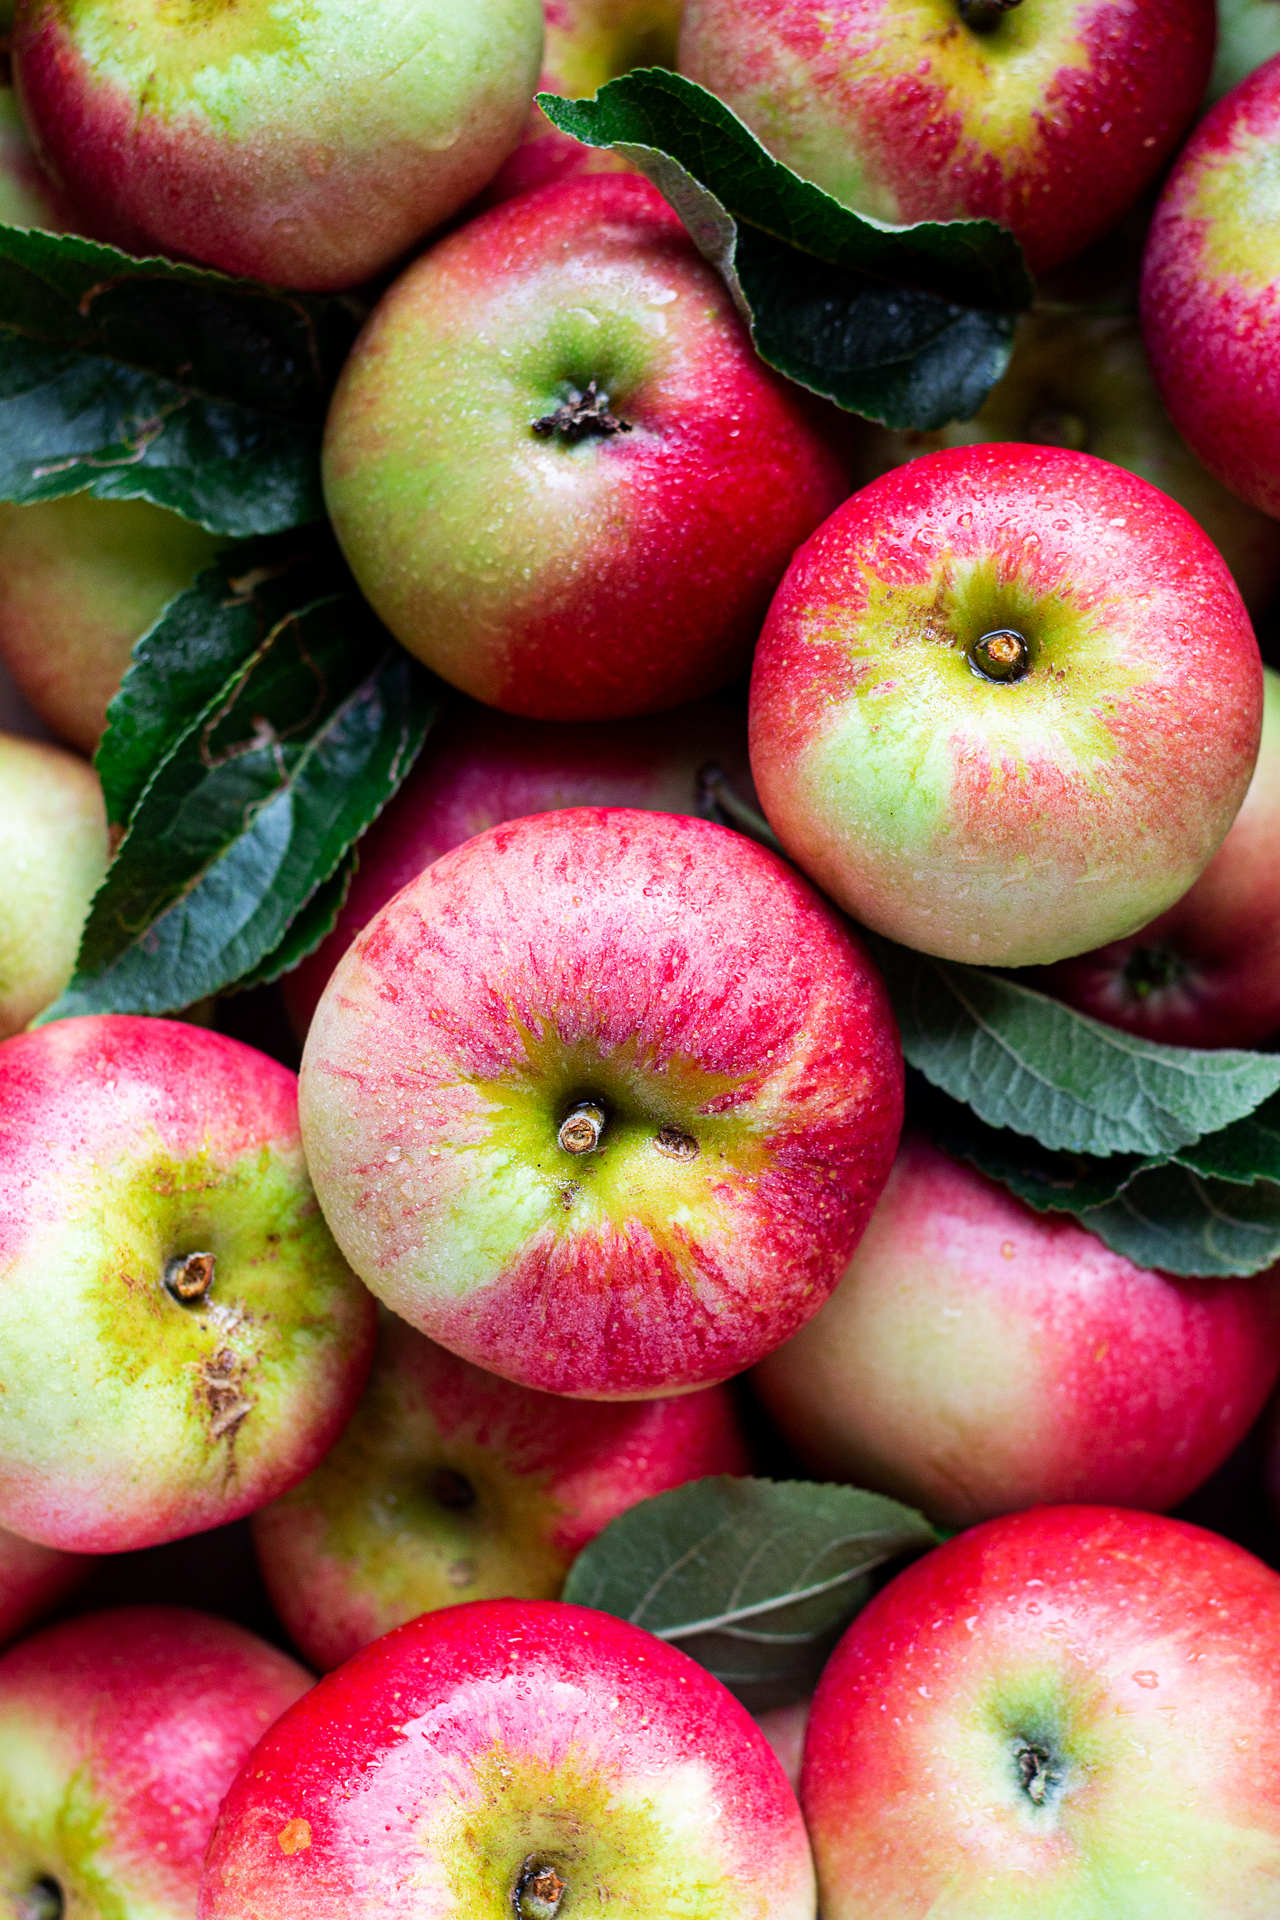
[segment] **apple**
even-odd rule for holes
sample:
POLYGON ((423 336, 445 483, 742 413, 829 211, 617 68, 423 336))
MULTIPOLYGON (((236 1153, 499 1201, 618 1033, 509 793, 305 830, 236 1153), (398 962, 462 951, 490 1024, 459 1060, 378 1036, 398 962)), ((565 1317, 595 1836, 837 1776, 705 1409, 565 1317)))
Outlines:
POLYGON ((93 753, 105 725, 106 710, 130 661, 133 646, 172 598, 191 585, 197 572, 211 564, 226 542, 175 513, 144 501, 109 501, 82 494, 25 506, 0 504, 0 659, 33 707, 56 733, 85 753, 93 753))
POLYGON ((1160 1043, 1202 1047, 1253 1047, 1280 1028, 1280 868, 1275 857, 1280 841, 1280 674, 1264 669, 1264 708, 1261 749, 1247 796, 1221 847, 1199 879, 1173 907, 1130 937, 1060 963, 1029 981, 1098 1019, 1160 1043))
POLYGON ((194 1920, 202 1858, 221 1800, 245 1757, 271 1724, 311 1686, 310 1676, 291 1659, 228 1621, 174 1606, 137 1606, 100 1612, 47 1629, 0 1658, 0 1910, 25 1920, 194 1920))
POLYGON ((56 998, 72 976, 87 908, 108 867, 108 836, 101 784, 87 763, 51 744, 0 732, 0 871, 5 876, 0 895, 0 1040, 18 1031, 56 998))
POLYGON ((199 1532, 251 1512, 306 1476, 335 1441, 358 1401, 371 1363, 376 1310, 333 1246, 307 1175, 298 1134, 295 1075, 263 1054, 221 1035, 171 1021, 107 1014, 63 1020, 0 1045, 0 1524, 33 1540, 72 1551, 113 1553, 199 1532))
POLYGON ((1280 131, 1280 54, 1252 73, 1206 116, 1187 143, 1162 193, 1151 227, 1142 271, 1142 327, 1153 372, 1174 425, 1203 464, 1241 498, 1280 517, 1280 247, 1275 238, 1280 196, 1273 158, 1280 131))
POLYGON ((769 598, 794 551, 848 490, 843 466, 816 426, 810 400, 764 367, 722 283, 658 192, 641 176, 613 175, 571 180, 498 206, 438 244, 393 284, 359 337, 334 394, 325 436, 323 482, 336 533, 361 587, 398 640, 451 684, 499 709, 545 720, 602 720, 658 710, 711 691, 745 670, 769 598))
MULTIPOLYGON (((971 444, 1018 441, 1088 452, 1139 475, 1179 502, 1205 530, 1229 566, 1247 607, 1256 615, 1280 588, 1280 523, 1237 499, 1195 459, 1172 427, 1147 365, 1136 316, 1123 312, 1094 312, 1082 307, 1036 312, 1019 321, 1010 368, 973 419, 930 432, 895 432, 868 424, 859 451, 860 479, 865 482, 925 452, 971 444)), ((1280 22, 1280 0, 1266 1, 1280 22)))
MULTIPOLYGON (((682 0, 546 0, 543 66, 537 90, 572 98, 594 96, 602 85, 637 67, 675 67, 682 0)), ((592 149, 556 130, 537 105, 532 105, 520 142, 483 191, 478 204, 484 206, 554 183, 572 174, 629 170, 630 163, 613 150, 592 149)))
POLYGON ((481 1915, 540 1920, 620 1913, 722 1920, 814 1920, 814 1888, 809 1849, 795 1799, 769 1746, 747 1713, 719 1682, 677 1649, 610 1615, 553 1602, 496 1599, 425 1615, 374 1642, 292 1707, 253 1751, 227 1795, 211 1841, 200 1896, 200 1920, 366 1920, 480 1920, 481 1915))
MULTIPOLYGON (((64 231, 74 224, 70 211, 40 168, 26 131, 13 89, 0 80, 0 222, 9 225, 64 231)), ((4 9, 0 5, 0 33, 6 31, 3 17, 4 9)))
POLYGON ((540 0, 246 0, 234 5, 172 7, 169 0, 19 0, 12 45, 14 76, 22 108, 45 167, 95 234, 135 253, 181 255, 236 274, 304 289, 337 290, 355 286, 386 269, 483 186, 519 139, 539 67, 544 31, 540 0))
POLYGON ((253 1531, 268 1591, 294 1643, 315 1667, 332 1669, 373 1638, 424 1612, 470 1600, 502 1597, 557 1599, 574 1557, 610 1520, 643 1499, 708 1475, 749 1473, 749 1453, 728 1388, 718 1387, 675 1399, 587 1406, 515 1385, 460 1360, 392 1316, 385 1314, 373 1375, 350 1425, 329 1455, 302 1484, 254 1516, 253 1531))
POLYGON ((1218 37, 1213 65, 1205 100, 1206 107, 1214 105, 1254 70, 1280 52, 1280 4, 1275 0, 1217 0, 1218 37))
POLYGON ((798 1792, 802 1763, 804 1741, 812 1700, 810 1696, 786 1706, 767 1709, 753 1716, 772 1749, 793 1789, 798 1792))
POLYGON ((15 1534, 0 1529, 0 1645, 4 1645, 71 1593, 86 1579, 94 1563, 86 1557, 65 1553, 26 1540, 15 1534))
POLYGON ((756 1367, 753 1382, 770 1416, 805 1465, 816 1475, 886 1492, 953 1528, 1040 1503, 1091 1502, 1160 1509, 1176 1506, 1205 1481, 1248 1433, 1280 1373, 1280 1271, 1243 1279, 1187 1280, 1139 1268, 1064 1214, 1038 1214, 997 1184, 939 1152, 923 1135, 909 1134, 850 1266, 827 1304, 793 1339, 756 1367))
POLYGON ((1215 34, 1214 0, 1080 0, 1070 7, 1018 5, 1018 0, 848 0, 818 10, 807 0, 686 0, 679 46, 679 71, 721 96, 776 157, 850 207, 890 223, 989 217, 1015 232, 1037 272, 1069 258, 1112 227, 1160 171, 1199 105, 1209 73, 1215 34))
POLYGON ((455 700, 433 749, 420 759, 404 784, 360 842, 358 870, 330 936, 280 984, 294 1030, 303 1039, 327 980, 351 941, 392 896, 443 853, 503 820, 580 805, 622 805, 663 812, 698 814, 703 804, 699 774, 714 767, 745 797, 753 800, 746 743, 745 704, 732 697, 712 696, 671 713, 591 726, 528 721, 455 700))
POLYGON ((1272 1920, 1280 1901, 1280 1576, 1234 1544, 1174 1519, 1099 1507, 1057 1505, 991 1521, 959 1536, 902 1571, 852 1623, 819 1681, 807 1734, 800 1794, 814 1849, 823 1920, 1009 1920, 1033 1914, 1048 1919, 1272 1920))
POLYGON ((712 1384, 747 1368, 811 1317, 838 1279, 887 1176, 901 1123, 902 1059, 885 988, 855 934, 789 865, 751 840, 706 821, 620 808, 582 808, 509 821, 443 856, 400 892, 364 930, 334 972, 310 1028, 300 1074, 300 1112, 309 1165, 325 1215, 352 1266, 393 1311, 460 1356, 529 1387, 586 1399, 648 1399, 712 1384))
POLYGON ((934 452, 882 477, 853 496, 799 551, 772 603, 757 652, 751 687, 750 739, 753 776, 768 819, 788 852, 838 903, 869 927, 932 955, 1006 967, 1049 962, 1136 931, 1186 893, 1220 846, 1249 786, 1261 734, 1262 668, 1252 630, 1231 575, 1209 540, 1184 510, 1144 480, 1083 452, 1028 445, 983 445, 934 452))

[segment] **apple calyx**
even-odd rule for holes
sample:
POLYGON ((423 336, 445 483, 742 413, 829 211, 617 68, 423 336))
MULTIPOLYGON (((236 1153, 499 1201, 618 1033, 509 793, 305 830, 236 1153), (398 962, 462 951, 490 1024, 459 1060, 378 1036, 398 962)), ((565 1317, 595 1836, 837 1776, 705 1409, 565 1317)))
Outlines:
POLYGON ((473 1483, 463 1474, 451 1468, 444 1467, 437 1470, 432 1479, 431 1488, 432 1496, 438 1505, 453 1513, 467 1511, 476 1505, 478 1496, 473 1483))
POLYGON ((967 656, 971 669, 978 678, 1005 684, 1015 682, 1025 676, 1030 664, 1030 650, 1024 635, 1012 629, 997 629, 982 635, 968 649, 967 656))
POLYGON ((1128 995, 1137 1002, 1144 1001, 1151 995, 1179 984, 1190 971, 1185 961, 1171 948, 1161 945, 1141 946, 1128 956, 1122 968, 1122 979, 1128 995))
POLYGON ((960 15, 966 26, 976 33, 990 33, 999 23, 1004 14, 1020 4, 1022 0, 958 0, 960 15))
POLYGON ((1047 1746, 1038 1740, 1018 1740, 1014 1746, 1014 1759, 1020 1786, 1033 1805, 1038 1808, 1053 1804, 1064 1782, 1064 1772, 1047 1746))
POLYGON ((537 1856, 527 1856, 512 1892, 512 1904, 517 1920, 556 1920, 568 1886, 550 1864, 538 1860, 537 1856))
POLYGON ((18 1902, 18 1920, 62 1920, 66 1907, 65 1897, 61 1886, 56 1879, 48 1875, 39 1877, 18 1902))
POLYGON ((573 1104, 561 1124, 557 1136, 558 1145, 566 1152, 578 1156, 593 1152, 599 1148, 607 1118, 605 1110, 598 1101, 586 1099, 573 1104))
POLYGON ((532 423, 532 431, 536 437, 547 438, 557 434, 571 445, 591 435, 606 437, 633 431, 632 424, 614 415, 609 406, 609 395, 598 390, 597 380, 593 377, 582 390, 571 386, 567 397, 555 410, 532 423))
POLYGON ((204 1301, 212 1288, 216 1265, 214 1253, 206 1251, 197 1251, 184 1256, 176 1256, 166 1263, 163 1280, 166 1291, 182 1305, 195 1305, 204 1301))

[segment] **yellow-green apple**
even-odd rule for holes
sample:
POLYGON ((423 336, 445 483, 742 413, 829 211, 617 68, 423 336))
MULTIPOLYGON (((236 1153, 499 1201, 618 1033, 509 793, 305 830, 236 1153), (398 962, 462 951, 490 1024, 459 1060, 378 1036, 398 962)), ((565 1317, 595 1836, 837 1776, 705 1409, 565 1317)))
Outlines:
POLYGON ((809 1848, 793 1792, 754 1721, 719 1681, 677 1649, 610 1615, 551 1601, 477 1601, 410 1621, 363 1650, 291 1708, 251 1753, 227 1795, 209 1847, 200 1899, 200 1920, 421 1920, 552 1920, 626 1914, 731 1920, 814 1920, 814 1884, 809 1848))
POLYGON ((1280 7, 1275 0, 1217 0, 1218 35, 1213 65, 1205 100, 1206 107, 1215 104, 1258 67, 1280 52, 1280 7))
POLYGON ((339 540, 362 588, 398 640, 451 683, 490 705, 540 719, 597 720, 655 711, 708 692, 745 670, 766 605, 794 550, 848 490, 843 466, 815 424, 810 401, 763 365, 724 287, 659 193, 637 174, 571 180, 496 206, 434 247, 392 286, 360 335, 335 392, 324 440, 324 488, 339 540))
POLYGON ((543 35, 541 0, 252 0, 232 6, 129 0, 19 0, 12 45, 15 82, 33 139, 49 174, 97 235, 137 253, 172 253, 253 278, 314 290, 350 288, 388 267, 483 186, 519 139, 539 68, 543 35))
MULTIPOLYGON (((0 222, 10 225, 63 231, 74 224, 70 210, 40 167, 26 132, 13 88, 0 81, 0 222)), ((5 31, 0 18, 0 32, 5 31)))
POLYGON ((0 895, 0 1040, 17 1032, 55 999, 71 977, 89 904, 105 873, 108 859, 108 834, 100 781, 87 762, 43 741, 0 733, 0 872, 5 876, 0 895))
POLYGON ((804 0, 686 0, 679 46, 679 69, 723 98, 778 158, 846 204, 889 223, 986 217, 1014 231, 1036 270, 1064 261, 1111 228, 1159 171, 1198 108, 1208 78, 1215 34, 1214 0, 1076 0, 1069 6, 1001 0, 840 0, 821 9, 804 0))
POLYGON ((307 1160, 328 1221, 354 1268, 394 1311, 458 1355, 527 1386, 586 1399, 646 1399, 706 1386, 743 1370, 798 1328, 837 1283, 887 1175, 901 1124, 901 1053, 884 985, 854 933, 793 868, 754 842, 707 821, 621 808, 582 808, 510 821, 445 854, 393 899, 361 934, 334 972, 308 1033, 299 1090, 307 1160))
POLYGON ((364 1388, 376 1333, 373 1303, 348 1270, 324 1224, 305 1168, 298 1131, 295 1076, 270 1058, 225 1036, 170 1021, 107 1014, 66 1020, 14 1037, 0 1046, 0 1524, 42 1543, 87 1552, 114 1552, 193 1534, 251 1512, 305 1477, 337 1438, 364 1388))
POLYGON ((71 1620, 40 1633, 0 1658, 0 1911, 22 1920, 195 1920, 202 1857, 222 1798, 248 1753, 276 1719, 310 1687, 311 1677, 297 1663, 229 1621, 183 1608, 151 1605, 115 1609, 71 1620))
POLYGON ((1200 460, 1234 492, 1270 514, 1280 516, 1280 180, 1273 162, 1280 131, 1280 54, 1250 75, 1207 115, 1186 145, 1162 193, 1151 227, 1142 270, 1142 320, 1144 339, 1158 386, 1174 424, 1200 460))
POLYGON ((144 501, 106 501, 84 494, 25 506, 0 504, 0 658, 29 702, 54 732, 87 754, 93 752, 103 730, 107 706, 117 690, 135 644, 169 600, 186 588, 226 543, 177 514, 144 501))
MULTIPOLYGON (((675 67, 682 0, 545 0, 545 44, 538 90, 572 98, 594 96, 601 86, 636 67, 675 67)), ((631 164, 613 150, 591 148, 555 129, 537 105, 533 105, 519 144, 485 188, 479 202, 483 206, 548 185, 573 174, 627 170, 631 164)))
POLYGON ((378 1635, 424 1612, 470 1600, 506 1597, 555 1600, 576 1555, 609 1521, 639 1501, 701 1477, 750 1471, 748 1449, 727 1387, 656 1401, 588 1405, 521 1387, 460 1360, 392 1315, 384 1315, 375 1366, 364 1397, 340 1441, 305 1481, 254 1517, 254 1535, 267 1588, 295 1645, 313 1665, 330 1670, 378 1635))
POLYGON ((764 810, 787 851, 837 902, 870 927, 933 955, 1012 966, 1054 961, 1135 931, 1175 902, 1208 866, 1244 798, 1258 753, 1263 667, 1235 582, 1207 536, 1175 502, 1138 477, 1082 452, 1028 445, 997 444, 936 451, 882 477, 857 493, 802 547, 774 598, 754 662, 750 723, 752 770, 764 810))
POLYGON ((733 696, 711 696, 670 713, 590 726, 531 721, 494 712, 460 698, 454 700, 437 749, 421 758, 397 794, 360 842, 359 866, 332 932, 281 984, 293 1028, 302 1040, 332 970, 357 934, 396 893, 439 856, 477 834, 508 819, 575 806, 627 806, 688 815, 702 811, 701 773, 716 767, 744 799, 754 799, 747 754, 745 701, 733 696))
POLYGON ((1171 909, 1130 937, 1057 964, 1032 982, 1100 1020, 1162 1043, 1199 1047, 1251 1047, 1280 1029, 1280 719, 1280 675, 1266 668, 1262 741, 1254 774, 1244 801, 1221 847, 1199 879, 1171 909))
POLYGON ((770 1415, 806 1466, 820 1476, 882 1490, 955 1528, 1040 1503, 1095 1502, 1159 1509, 1176 1506, 1208 1478, 1250 1430, 1280 1372, 1280 1272, 1243 1279, 1188 1280, 1140 1269, 1065 1215, 1041 1215, 972 1169, 952 1161, 921 1136, 908 1134, 866 1233, 834 1295, 800 1333, 756 1368, 752 1379, 770 1415))
POLYGON ((93 1563, 87 1556, 74 1555, 31 1542, 15 1534, 0 1529, 0 1645, 5 1644, 75 1590, 88 1575, 93 1563))
MULTIPOLYGON (((1280 523, 1238 499, 1194 458, 1171 424, 1147 365, 1135 314, 1095 313, 1082 306, 1034 313, 1020 321, 1009 369, 973 419, 929 432, 895 432, 868 424, 857 448, 860 479, 865 482, 928 451, 987 442, 1026 442, 1087 452, 1139 475, 1179 502, 1210 536, 1231 570, 1247 607, 1256 614, 1280 587, 1280 523)), ((1280 21, 1280 0, 1267 1, 1280 21)))
POLYGON ((900 1573, 852 1623, 819 1681, 807 1734, 800 1793, 815 1855, 823 1920, 1135 1920, 1274 1920, 1280 1893, 1280 1576, 1234 1544, 1182 1521, 1112 1508, 1057 1505, 991 1521, 959 1536, 900 1573))

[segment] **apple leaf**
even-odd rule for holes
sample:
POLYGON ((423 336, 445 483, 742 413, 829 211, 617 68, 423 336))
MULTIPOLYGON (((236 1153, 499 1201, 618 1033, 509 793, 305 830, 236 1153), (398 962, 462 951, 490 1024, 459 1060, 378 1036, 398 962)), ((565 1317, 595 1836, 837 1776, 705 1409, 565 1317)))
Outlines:
POLYGON ((989 1126, 1011 1128, 1054 1150, 1098 1156, 1121 1154, 1164 1157, 1244 1118, 1280 1089, 1280 1056, 1234 1049, 1202 1050, 1155 1044, 1098 1022, 1009 977, 906 950, 876 936, 867 936, 887 981, 901 1031, 904 1054, 937 1087, 971 1107, 989 1126))
POLYGON ((349 300, 291 293, 162 259, 140 259, 78 236, 0 226, 0 499, 28 504, 86 490, 100 498, 151 500, 215 531, 237 537, 270 533, 323 518, 317 455, 328 397, 363 316, 349 300))
POLYGON ((1166 1165, 1137 1173, 1113 1201, 1081 1215, 1083 1223, 1110 1247, 1141 1266, 1187 1276, 1246 1276, 1262 1272, 1280 1259, 1280 1184, 1262 1179, 1251 1185, 1206 1178, 1182 1164, 1180 1158, 1166 1165))
POLYGON ((788 377, 841 406, 898 429, 931 429, 974 414, 1008 365, 1016 313, 1029 306, 1033 288, 1014 236, 989 220, 926 222, 897 228, 856 213, 770 155, 740 119, 719 98, 683 76, 658 68, 634 71, 601 87, 594 99, 572 100, 539 93, 538 105, 560 130, 590 146, 615 149, 647 176, 676 210, 705 257, 721 272, 764 360, 788 377))
POLYGON ((721 1476, 701 1480, 643 1501, 613 1520, 581 1553, 570 1571, 562 1598, 616 1615, 677 1646, 707 1668, 754 1711, 796 1700, 810 1692, 838 1636, 871 1595, 870 1573, 902 1555, 925 1551, 941 1538, 922 1516, 888 1498, 844 1486, 721 1476))
POLYGON ((120 741, 116 807, 138 786, 140 762, 128 755, 145 733, 156 753, 111 866, 90 910, 73 981, 41 1020, 98 1011, 169 1012, 235 984, 274 977, 305 955, 332 925, 350 877, 348 851, 407 774, 440 707, 439 683, 397 646, 349 584, 313 596, 317 573, 294 570, 290 608, 279 571, 264 567, 241 574, 230 554, 177 600, 140 646, 130 676, 126 712, 142 716, 138 730, 125 739, 124 714, 114 709, 101 760, 112 767, 120 741), (192 632, 192 595, 205 597, 223 671, 211 694, 212 665, 202 686, 198 662, 183 660, 182 696, 188 703, 168 735, 155 717, 160 698, 147 681, 165 681, 165 627, 192 632), (218 622, 226 582, 239 585, 235 606, 245 644, 238 658, 218 622))

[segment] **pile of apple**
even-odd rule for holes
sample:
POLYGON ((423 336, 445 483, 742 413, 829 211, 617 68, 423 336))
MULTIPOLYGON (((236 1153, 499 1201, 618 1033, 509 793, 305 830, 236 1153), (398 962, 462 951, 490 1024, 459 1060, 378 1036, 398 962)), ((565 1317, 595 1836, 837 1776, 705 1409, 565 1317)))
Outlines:
POLYGON ((16 0, 0 97, 0 234, 31 228, 345 302, 364 317, 324 427, 323 500, 346 567, 390 637, 449 690, 442 718, 363 840, 350 889, 273 987, 154 1015, 141 1003, 70 1016, 57 1004, 115 848, 93 759, 138 642, 229 547, 227 533, 156 503, 144 467, 161 421, 142 421, 111 482, 33 501, 3 477, 23 428, 18 374, 0 364, 0 1044, 0 1920, 926 1920, 1280 1920, 1280 1574, 1227 1537, 1172 1516, 1258 1427, 1280 1497, 1280 1268, 1199 1278, 1142 1268, 1063 1210, 1038 1211, 937 1144, 912 1106, 883 944, 1017 976, 1169 1066, 1171 1048, 1274 1051, 1280 1032, 1280 684, 1254 638, 1280 591, 1280 7, 1266 1, 1100 0, 684 0, 533 0, 16 0), (1037 298, 973 418, 922 429, 857 418, 768 365, 718 203, 652 139, 580 145, 533 102, 666 68, 716 95, 790 173, 889 231, 923 222, 996 222, 1022 244, 1037 298), (853 1590, 815 1691, 735 1682, 775 1598, 803 1608, 839 1585, 797 1568, 766 1601, 743 1600, 777 1534, 742 1539, 730 1603, 666 1632, 635 1623, 711 1546, 678 1534, 671 1496, 701 1481, 749 1490, 761 1469, 874 1494, 937 1544, 853 1590), (96 1568, 250 1520, 275 1645, 214 1610, 94 1604, 96 1568), (629 1605, 560 1598, 588 1549, 629 1605), (627 1575, 646 1512, 663 1570, 627 1575))

